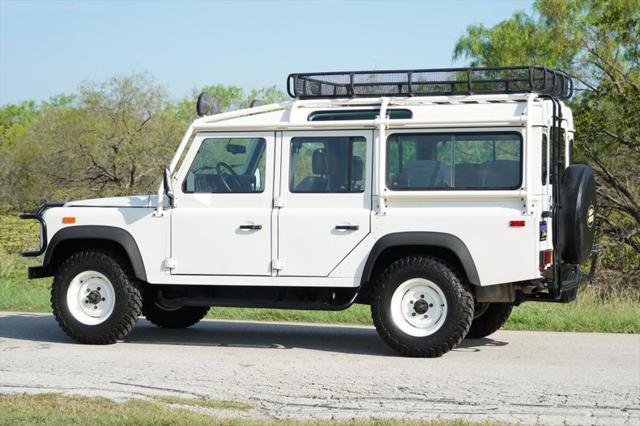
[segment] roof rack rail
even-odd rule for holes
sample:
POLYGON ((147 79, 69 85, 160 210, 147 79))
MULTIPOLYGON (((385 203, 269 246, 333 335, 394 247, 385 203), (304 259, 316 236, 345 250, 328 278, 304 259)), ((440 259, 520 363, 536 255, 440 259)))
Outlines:
POLYGON ((301 99, 369 97, 391 96, 395 97, 485 94, 538 93, 565 99, 570 98, 573 93, 573 82, 570 76, 563 72, 540 66, 512 66, 508 67, 480 67, 400 70, 299 73, 289 74, 287 81, 287 91, 291 97, 301 99))

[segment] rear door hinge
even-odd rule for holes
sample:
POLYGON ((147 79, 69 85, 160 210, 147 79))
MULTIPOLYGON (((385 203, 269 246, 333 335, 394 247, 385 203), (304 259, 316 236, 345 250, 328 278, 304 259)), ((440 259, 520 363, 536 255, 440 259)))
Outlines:
POLYGON ((274 207, 281 208, 285 207, 286 204, 285 199, 284 197, 275 197, 273 201, 273 205, 274 207))
POLYGON ((177 264, 177 262, 175 258, 168 257, 166 258, 165 258, 163 263, 165 268, 171 270, 176 268, 177 264))
POLYGON ((283 259, 273 259, 272 262, 272 269, 275 270, 283 270, 285 265, 285 263, 283 259))

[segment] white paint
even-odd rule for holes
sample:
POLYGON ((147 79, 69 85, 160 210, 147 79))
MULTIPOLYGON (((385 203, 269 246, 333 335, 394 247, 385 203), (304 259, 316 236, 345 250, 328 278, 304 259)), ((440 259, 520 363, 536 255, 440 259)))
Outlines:
POLYGON ((103 274, 99 272, 91 270, 87 270, 80 273, 73 278, 68 286, 66 296, 67 306, 72 316, 78 321, 86 325, 97 325, 102 323, 108 319, 113 312, 115 304, 115 292, 111 281, 103 274))
POLYGON ((421 278, 414 278, 404 282, 394 291, 390 306, 392 319, 395 325, 406 334, 415 337, 425 337, 433 334, 439 330, 445 322, 448 309, 447 301, 440 287, 431 281, 421 278), (425 304, 428 309, 424 313, 417 304, 425 304))
MULTIPOLYGON (((549 234, 546 242, 539 242, 539 224, 542 211, 549 210, 552 188, 541 184, 541 135, 551 123, 551 104, 534 94, 515 94, 412 98, 382 98, 293 101, 200 118, 190 126, 171 162, 177 206, 169 209, 164 195, 74 201, 61 208, 48 209, 45 214, 49 240, 64 226, 101 225, 123 228, 133 236, 139 248, 149 283, 210 285, 318 286, 345 287, 358 286, 368 254, 377 240, 390 233, 420 231, 449 233, 461 239, 472 254, 482 286, 540 278, 538 251, 551 248, 551 221, 547 219, 549 234), (523 183, 521 188, 509 191, 392 191, 385 187, 386 134, 417 132, 468 131, 515 131, 523 136, 523 183), (300 134, 364 136, 367 142, 366 184, 364 193, 330 194, 294 194, 288 188, 290 138, 300 134), (262 137, 267 141, 265 187, 262 193, 236 194, 187 194, 182 192, 181 184, 203 138, 216 136, 232 137, 262 137), (414 113, 411 120, 389 120, 385 119, 330 122, 308 122, 307 115, 315 110, 406 107, 414 113), (261 230, 239 232, 238 227, 243 224, 261 224, 261 230), (357 225, 359 230, 336 232, 335 225, 357 225), (508 227, 511 220, 524 220, 527 226, 520 228, 508 227), (76 224, 61 224, 63 216, 76 216, 76 224), (273 268, 273 260, 283 261, 284 269, 273 268), (174 269, 164 264, 165 258, 175 259, 174 269)), ((564 125, 568 132, 574 131, 571 111, 563 105, 564 125)))

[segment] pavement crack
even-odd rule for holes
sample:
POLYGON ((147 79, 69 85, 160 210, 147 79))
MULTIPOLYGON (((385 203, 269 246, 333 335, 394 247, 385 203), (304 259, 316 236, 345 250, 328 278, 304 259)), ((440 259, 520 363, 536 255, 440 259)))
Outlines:
POLYGON ((110 383, 119 385, 128 386, 146 389, 156 390, 175 393, 187 395, 191 395, 200 398, 207 398, 207 395, 189 391, 172 388, 160 387, 139 384, 114 381, 111 381, 110 383))

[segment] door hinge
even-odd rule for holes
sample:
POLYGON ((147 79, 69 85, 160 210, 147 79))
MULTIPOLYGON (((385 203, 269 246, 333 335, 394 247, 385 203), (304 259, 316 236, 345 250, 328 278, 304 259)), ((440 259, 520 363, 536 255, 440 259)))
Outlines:
POLYGON ((177 263, 176 259, 168 257, 164 259, 164 267, 167 269, 175 269, 177 265, 177 263))
POLYGON ((284 260, 280 259, 273 259, 272 262, 272 269, 275 270, 283 270, 285 265, 285 264, 284 260))
POLYGON ((273 206, 278 208, 282 208, 285 207, 286 203, 284 197, 275 197, 273 201, 273 206))

